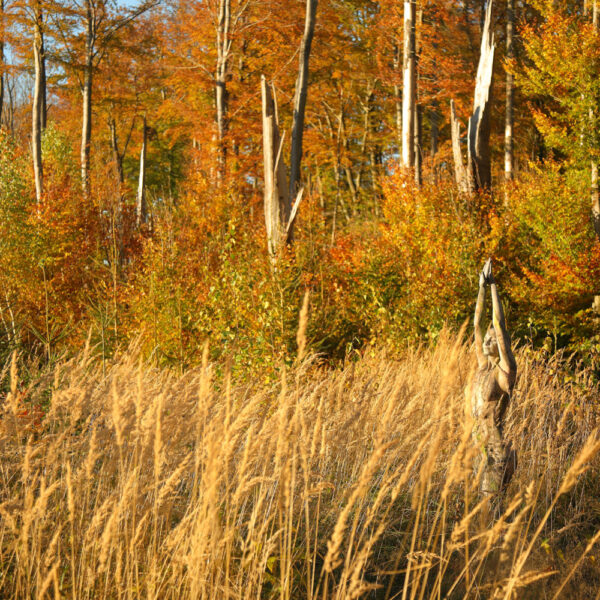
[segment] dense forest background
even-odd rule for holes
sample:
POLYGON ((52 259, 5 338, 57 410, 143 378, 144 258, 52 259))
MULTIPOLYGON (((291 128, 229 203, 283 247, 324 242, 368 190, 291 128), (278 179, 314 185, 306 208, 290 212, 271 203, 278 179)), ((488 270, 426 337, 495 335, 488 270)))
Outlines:
POLYGON ((0 0, 0 598, 315 600, 600 598, 600 185, 600 0, 129 0, 0 0), (484 393, 472 346, 472 320, 481 268, 489 256, 502 298, 518 370, 510 401, 489 390, 489 408, 472 410, 471 395, 484 393), (483 472, 499 459, 478 419, 492 419, 515 474, 496 494, 482 484, 483 472))
POLYGON ((119 4, 105 0, 2 1, 0 5, 0 119, 0 353, 4 357, 17 350, 51 361, 90 343, 105 360, 134 339, 155 363, 183 369, 200 361, 206 342, 214 358, 225 357, 235 370, 257 372, 268 378, 297 355, 297 320, 306 290, 309 294, 308 341, 313 350, 333 359, 369 345, 399 350, 418 339, 435 339, 446 322, 458 327, 472 312, 480 267, 492 255, 514 337, 552 351, 565 346, 595 366, 600 352, 600 260, 597 162, 600 158, 600 39, 596 1, 496 0, 486 29, 486 3, 481 0, 378 0, 195 0, 119 4), (266 123, 276 123, 270 181, 290 178, 283 238, 264 225, 272 190, 265 187, 266 123), (490 177, 464 176, 481 145, 490 177), (484 123, 469 142, 473 118, 481 107, 484 123), (451 101, 456 115, 453 149, 451 101))

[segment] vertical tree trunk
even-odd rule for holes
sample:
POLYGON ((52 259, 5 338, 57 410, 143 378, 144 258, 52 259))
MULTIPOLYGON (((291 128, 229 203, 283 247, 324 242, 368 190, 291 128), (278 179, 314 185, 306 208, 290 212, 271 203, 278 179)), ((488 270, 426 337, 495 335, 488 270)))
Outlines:
POLYGON ((87 66, 84 76, 84 80, 82 94, 82 130, 80 159, 81 161, 81 170, 82 188, 85 197, 89 197, 90 187, 89 175, 90 155, 91 131, 91 113, 92 79, 91 66, 88 70, 87 66))
POLYGON ((7 110, 5 110, 5 117, 4 121, 8 128, 12 136, 14 136, 15 130, 14 124, 15 104, 15 85, 14 81, 8 78, 7 74, 5 74, 5 86, 8 102, 7 110))
POLYGON ((472 115, 469 122, 468 141, 468 151, 469 161, 468 168, 471 172, 472 184, 475 189, 489 189, 491 185, 490 130, 491 97, 494 55, 495 47, 494 36, 491 30, 491 14, 493 1, 489 0, 485 18, 482 36, 480 58, 478 67, 472 115))
POLYGON ((439 136, 439 129, 440 115, 438 111, 438 106, 437 101, 434 101, 429 112, 430 132, 430 146, 429 151, 431 162, 431 178, 433 183, 436 184, 438 172, 437 159, 439 136))
MULTIPOLYGON (((597 238, 600 239, 600 196, 598 170, 598 160, 591 160, 591 193, 592 215, 593 225, 597 238)), ((599 27, 600 27, 598 11, 599 11, 598 0, 593 0, 593 14, 592 18, 593 26, 597 34, 600 34, 599 27)))
POLYGON ((94 39, 94 18, 91 0, 86 0, 86 17, 85 21, 86 27, 85 60, 82 89, 82 128, 80 158, 81 166, 82 189, 85 197, 89 197, 90 189, 89 173, 90 159, 91 128, 92 126, 91 113, 92 105, 93 61, 94 39))
POLYGON ((230 30, 231 19, 230 6, 230 0, 219 0, 219 7, 217 33, 217 61, 215 79, 215 94, 218 148, 218 167, 217 172, 219 181, 223 181, 226 165, 226 152, 225 137, 227 129, 228 96, 227 85, 228 60, 231 47, 230 30))
POLYGON ((422 107, 419 103, 415 109, 414 139, 415 167, 415 183, 417 187, 421 187, 422 183, 422 111, 422 107))
POLYGON ((109 124, 111 139, 111 146, 113 154, 113 158, 117 172, 119 183, 124 184, 123 157, 119 150, 119 143, 117 134, 116 125, 115 119, 111 117, 109 124))
POLYGON ((418 94, 419 84, 419 61, 420 49, 416 35, 417 28, 420 32, 422 25, 423 12, 420 8, 416 13, 415 36, 415 40, 414 44, 415 50, 414 54, 415 58, 415 90, 414 95, 415 99, 414 118, 414 156, 415 178, 415 185, 420 188, 422 184, 422 162, 423 158, 422 147, 422 107, 419 102, 418 94))
POLYGON ((264 170, 264 205, 265 221, 269 254, 274 259, 283 241, 284 228, 288 222, 291 210, 288 193, 288 185, 284 162, 281 155, 282 151, 282 141, 280 137, 276 105, 274 98, 264 76, 262 76, 261 81, 263 140, 264 170))
POLYGON ((145 192, 146 166, 147 138, 147 126, 146 117, 144 114, 143 123, 143 131, 142 146, 140 154, 139 176, 136 200, 136 222, 138 229, 143 224, 145 224, 147 219, 147 214, 145 192))
POLYGON ((430 156, 433 160, 437 154, 438 150, 439 138, 439 129, 440 115, 438 109, 438 105, 437 101, 432 101, 432 107, 429 112, 430 132, 430 156))
MULTIPOLYGON (((296 198, 300 185, 300 174, 303 146, 303 135, 309 72, 309 60, 316 19, 317 0, 306 0, 305 26, 300 48, 299 69, 296 82, 293 109, 293 123, 291 144, 289 189, 288 194, 289 198, 296 198)), ((293 239, 293 228, 289 235, 293 239)))
POLYGON ((460 124, 456 115, 454 101, 450 100, 450 109, 451 131, 453 155, 455 170, 455 177, 460 194, 469 194, 472 192, 471 185, 471 178, 469 177, 467 169, 464 164, 462 154, 460 143, 460 124))
POLYGON ((32 112, 32 149, 36 197, 38 203, 41 201, 43 192, 43 172, 41 143, 42 81, 41 28, 41 23, 37 14, 34 22, 34 38, 33 47, 35 75, 32 112))
MULTIPOLYGON (((402 93, 400 85, 395 82, 394 87, 395 115, 397 145, 398 147, 398 153, 400 153, 402 148, 402 93)), ((401 60, 402 56, 400 43, 395 45, 394 52, 394 71, 396 74, 400 72, 401 60)))
MULTIPOLYGON (((505 126, 505 180, 509 181, 513 179, 513 129, 514 119, 513 115, 514 93, 514 78, 511 72, 507 72, 506 77, 506 103, 505 126)), ((514 0, 507 0, 506 22, 506 56, 507 60, 511 60, 514 56, 513 38, 515 17, 514 10, 514 0)))
POLYGON ((5 44, 4 40, 5 34, 5 23, 4 0, 0 0, 0 127, 2 123, 5 89, 5 77, 4 73, 5 61, 5 44))
POLYGON ((439 114, 435 111, 430 112, 430 124, 431 128, 430 133, 430 156, 433 162, 438 153, 439 133, 439 114))
POLYGON ((416 89, 415 25, 416 13, 416 0, 404 0, 404 46, 403 69, 403 108, 402 131, 402 163, 405 168, 413 168, 415 157, 414 150, 414 136, 416 89))
POLYGON ((468 131, 468 143, 467 164, 466 169, 463 163, 460 145, 459 124, 455 113, 454 104, 451 99, 451 128, 456 180, 460 191, 469 194, 478 189, 489 189, 491 186, 490 135, 491 94, 495 45, 491 25, 492 0, 489 0, 486 13, 482 36, 480 56, 477 74, 472 115, 469 120, 468 131))
MULTIPOLYGON (((47 88, 46 65, 46 59, 43 27, 40 30, 40 59, 41 81, 41 100, 40 123, 41 130, 44 132, 47 126, 47 88)), ((40 10, 39 17, 41 25, 43 25, 41 8, 40 10)))

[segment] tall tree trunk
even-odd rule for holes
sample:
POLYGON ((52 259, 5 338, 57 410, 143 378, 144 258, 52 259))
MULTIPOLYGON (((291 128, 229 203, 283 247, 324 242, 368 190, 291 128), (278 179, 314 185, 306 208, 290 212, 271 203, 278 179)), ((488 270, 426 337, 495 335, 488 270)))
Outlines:
POLYGON ((82 189, 85 197, 89 197, 90 189, 89 173, 90 161, 90 152, 92 117, 91 113, 92 107, 93 62, 94 40, 94 18, 91 0, 86 0, 86 27, 85 60, 82 89, 82 128, 80 158, 81 168, 82 189))
MULTIPOLYGON (((394 88, 395 115, 396 127, 396 134, 398 150, 400 154, 402 147, 402 93, 401 86, 395 83, 394 88)), ((400 45, 399 43, 395 45, 394 52, 394 60, 393 64, 395 73, 398 74, 401 69, 401 62, 402 54, 400 45)))
POLYGON ((116 125, 115 119, 111 117, 109 124, 111 139, 111 146, 113 154, 113 158, 117 172, 119 183, 124 184, 123 157, 119 150, 119 142, 117 134, 116 125))
MULTIPOLYGON (((293 123, 291 144, 289 189, 288 194, 290 199, 296 197, 300 186, 300 172, 303 148, 303 135, 309 72, 309 60, 314 32, 316 19, 317 0, 306 0, 305 26, 300 48, 299 69, 296 82, 293 109, 293 123)), ((293 228, 290 232, 290 239, 293 239, 293 228)))
MULTIPOLYGON (((591 160, 591 193, 592 215, 593 225, 597 238, 600 239, 600 197, 598 169, 598 160, 591 160)), ((593 0, 593 15, 592 19, 594 28, 597 34, 600 33, 600 25, 598 0, 593 0)))
MULTIPOLYGON (((43 27, 40 30, 40 60, 41 82, 41 102, 40 121, 40 125, 42 132, 47 128, 47 88, 46 65, 46 59, 43 27)), ((41 9, 40 10, 39 16, 40 22, 43 25, 41 9)))
POLYGON ((5 77, 4 73, 5 61, 5 44, 4 40, 5 34, 5 21, 4 0, 0 0, 0 127, 2 123, 5 89, 5 77))
POLYGON ((472 180, 468 173, 468 169, 464 165, 460 143, 460 124, 456 115, 454 101, 450 100, 450 107, 451 133, 453 154, 455 170, 455 177, 460 194, 470 194, 472 190, 471 186, 472 180))
POLYGON ((228 96, 227 85, 228 61, 231 47, 230 30, 231 21, 230 0, 219 0, 219 7, 217 31, 217 61, 215 79, 215 94, 218 148, 218 166, 217 173, 219 182, 223 180, 226 166, 226 152, 225 137, 227 129, 228 96))
POLYGON ((429 112, 430 130, 430 156, 433 160, 435 158, 438 152, 439 136, 439 129, 440 115, 438 109, 437 101, 434 101, 432 108, 429 112))
MULTIPOLYGON (((513 179, 513 151, 513 131, 514 119, 513 115, 514 93, 514 78, 512 73, 507 71, 506 78, 506 103, 505 126, 505 180, 509 181, 513 179)), ((507 0, 506 22, 506 56, 507 60, 511 60, 514 56, 513 38, 515 17, 514 10, 514 0, 507 0)))
POLYGON ((14 79, 9 79, 7 75, 5 78, 5 87, 8 98, 8 103, 7 110, 5 110, 5 122, 12 136, 14 136, 15 130, 14 122, 15 106, 15 84, 14 79))
POLYGON ((421 187, 422 183, 422 161, 423 157, 422 148, 422 107, 419 102, 418 91, 420 85, 419 80, 419 63, 420 49, 416 34, 417 28, 420 32, 422 26, 423 10, 419 9, 416 13, 415 36, 415 82, 414 135, 414 151, 415 183, 416 187, 421 187))
POLYGON ((403 69, 403 108, 402 131, 402 163, 405 168, 414 168, 415 155, 414 150, 414 135, 416 92, 416 45, 415 34, 416 0, 404 0, 404 46, 403 69))
POLYGON ((415 183, 418 188, 422 185, 422 111, 422 107, 419 103, 415 109, 414 140, 415 166, 415 183))
POLYGON ((469 122, 468 141, 469 168, 475 189, 489 189, 491 185, 490 132, 491 97, 494 54, 495 49, 494 36, 491 30, 491 14, 493 1, 489 0, 482 35, 480 59, 478 67, 472 115, 469 122))
POLYGON ((592 214, 593 225, 597 238, 600 239, 600 194, 599 187, 598 166, 598 162, 592 159, 591 164, 591 192, 592 214))
POLYGON ((489 0, 482 34, 481 49, 474 94, 473 111, 469 120, 468 131, 468 141, 467 164, 466 169, 463 163, 460 145, 460 127, 455 113, 454 104, 451 99, 451 126, 455 173, 459 189, 463 193, 469 194, 478 189, 489 189, 491 185, 490 139, 490 126, 491 94, 495 45, 491 25, 492 0, 489 0))
POLYGON ((140 154, 139 175, 138 187, 136 199, 136 222, 138 229, 142 224, 146 223, 147 217, 145 190, 146 168, 147 136, 147 126, 146 117, 144 114, 143 123, 143 137, 142 146, 140 154))
POLYGON ((80 155, 81 157, 81 170, 82 188, 85 197, 89 197, 90 187, 89 175, 90 157, 91 129, 92 82, 91 66, 88 70, 87 66, 84 76, 84 80, 82 94, 82 126, 81 149, 80 155))
POLYGON ((42 105, 42 52, 41 47, 42 43, 41 34, 41 29, 42 25, 38 13, 34 22, 34 38, 33 47, 35 75, 32 112, 32 149, 36 197, 38 203, 41 201, 43 192, 43 172, 41 143, 42 105))
POLYGON ((289 221, 291 209, 288 193, 288 185, 282 153, 282 141, 280 137, 276 103, 264 76, 262 76, 261 81, 263 140, 264 168, 264 205, 265 221, 269 254, 274 259, 284 239, 284 229, 289 221))
POLYGON ((433 183, 436 184, 438 172, 437 159, 439 136, 439 129, 440 115, 438 109, 438 102, 433 100, 432 107, 429 112, 430 132, 430 146, 429 151, 431 162, 431 178, 433 183))

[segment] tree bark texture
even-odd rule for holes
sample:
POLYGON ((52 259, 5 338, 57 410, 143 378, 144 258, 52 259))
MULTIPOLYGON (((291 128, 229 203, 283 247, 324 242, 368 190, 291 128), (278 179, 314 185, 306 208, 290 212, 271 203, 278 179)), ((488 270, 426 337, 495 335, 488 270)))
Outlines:
POLYGON ((437 158, 439 137, 440 114, 439 114, 437 101, 433 101, 431 109, 428 112, 430 127, 430 141, 429 152, 431 163, 431 179, 434 184, 437 184, 438 172, 437 158))
POLYGON ((86 0, 86 15, 85 20, 86 30, 85 53, 85 59, 82 89, 82 123, 81 146, 80 155, 82 188, 85 198, 89 197, 90 189, 89 173, 90 163, 90 150, 92 121, 91 117, 92 101, 93 65, 93 59, 95 35, 94 26, 94 18, 91 0, 86 0))
POLYGON ((226 154, 225 137, 228 125, 227 123, 228 101, 227 80, 229 56, 231 48, 230 30, 231 22, 231 9, 230 0, 219 0, 219 5, 217 31, 217 61, 215 77, 215 94, 218 149, 218 177, 220 182, 223 178, 226 165, 226 154))
POLYGON ((480 57, 477 74, 472 115, 469 122, 468 143, 469 166, 471 170, 475 189, 489 189, 491 185, 490 138, 490 122, 492 82, 495 45, 491 25, 492 0, 490 0, 487 7, 482 36, 480 57))
MULTIPOLYGON (((598 160, 591 160, 591 198, 592 220, 597 239, 600 239, 600 195, 598 171, 598 160)), ((596 33, 599 33, 599 25, 600 27, 598 11, 599 11, 598 0, 594 0, 593 5, 592 22, 596 33)), ((591 116, 593 119, 593 114, 591 116)))
POLYGON ((289 220, 291 210, 285 164, 282 157, 282 141, 279 131, 276 102, 264 76, 262 76, 261 81, 263 140, 264 170, 264 209, 268 248, 271 257, 275 257, 283 241, 285 228, 289 220))
POLYGON ((117 172, 118 179, 120 184, 124 184, 123 157, 119 149, 119 142, 117 132, 115 119, 111 118, 109 122, 109 126, 111 138, 111 146, 113 154, 113 158, 117 172))
MULTIPOLYGON (((40 125, 42 132, 46 130, 47 124, 47 87, 46 64, 46 59, 43 27, 40 30, 40 59, 41 81, 41 102, 40 121, 40 125)), ((41 10, 40 11, 40 23, 43 24, 41 10)))
MULTIPOLYGON (((305 26, 300 48, 299 69, 296 82, 293 109, 293 120, 290 162, 290 174, 288 198, 296 198, 300 185, 300 174, 303 146, 303 136, 309 72, 309 61, 316 19, 317 0, 306 0, 305 26)), ((290 238, 293 237, 293 230, 290 230, 290 238)))
POLYGON ((34 40, 33 44, 34 66, 35 75, 32 112, 32 150, 36 196, 37 203, 41 201, 43 193, 43 173, 41 141, 42 129, 42 110, 43 106, 42 97, 42 54, 41 21, 38 13, 34 22, 34 40))
POLYGON ((422 106, 418 104, 415 108, 414 141, 415 165, 414 163, 415 171, 415 183, 418 188, 422 185, 422 156, 423 158, 422 150, 422 106))
MULTIPOLYGON (((395 83, 394 88, 395 114, 396 134, 398 150, 399 154, 401 152, 402 144, 402 93, 401 86, 395 83)), ((400 70, 401 60, 402 56, 400 43, 395 45, 394 52, 394 72, 399 74, 400 70)))
POLYGON ((402 165, 406 168, 413 168, 415 163, 414 140, 415 108, 416 102, 416 41, 415 36, 416 0, 404 0, 404 44, 403 67, 403 107, 402 130, 402 165))
POLYGON ((453 101, 451 101, 451 128, 456 180, 461 193, 471 194, 475 190, 487 189, 491 188, 490 127, 491 94, 495 45, 491 25, 492 0, 488 4, 483 28, 480 57, 477 74, 472 114, 469 120, 467 140, 467 166, 463 163, 460 145, 460 127, 457 119, 453 101))
POLYGON ((468 171, 464 164, 462 154, 460 140, 460 124, 456 115, 454 100, 450 100, 450 107, 451 133, 453 154, 455 170, 455 177, 460 194, 469 194, 473 191, 471 185, 472 180, 468 173, 468 171))
MULTIPOLYGON (((514 106, 514 77, 512 73, 507 71, 506 78, 506 103, 505 126, 505 180, 509 181, 513 179, 514 161, 514 151, 513 134, 514 118, 513 114, 514 106)), ((507 0, 507 4, 506 17, 507 21, 506 26, 506 57, 509 61, 513 59, 514 55, 514 24, 515 20, 514 5, 514 0, 507 0)))
POLYGON ((138 228, 147 221, 146 192, 145 188, 146 178, 146 163, 147 141, 147 127, 146 116, 143 117, 143 127, 142 146, 140 154, 139 174, 138 187, 136 199, 136 223, 138 228))
POLYGON ((5 91, 5 77, 4 73, 5 61, 5 44, 4 40, 5 30, 5 4, 4 0, 0 0, 0 126, 2 121, 5 91))

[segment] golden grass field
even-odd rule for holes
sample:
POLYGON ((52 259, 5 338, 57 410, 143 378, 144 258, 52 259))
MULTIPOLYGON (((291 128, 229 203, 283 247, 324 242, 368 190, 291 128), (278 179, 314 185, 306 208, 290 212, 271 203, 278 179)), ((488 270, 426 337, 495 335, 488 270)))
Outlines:
POLYGON ((1 374, 11 391, 3 400, 0 424, 0 597, 9 598, 129 599, 366 598, 438 599, 443 598, 600 598, 600 538, 599 393, 586 369, 570 370, 559 356, 544 361, 525 348, 518 352, 519 376, 505 431, 519 454, 518 468, 508 490, 505 515, 489 525, 478 497, 468 400, 465 393, 474 365, 471 349, 458 335, 444 332, 435 346, 409 349, 396 361, 373 349, 338 368, 325 367, 309 354, 276 385, 231 381, 208 362, 182 375, 145 365, 134 348, 103 369, 87 352, 22 385, 15 359, 1 374))

